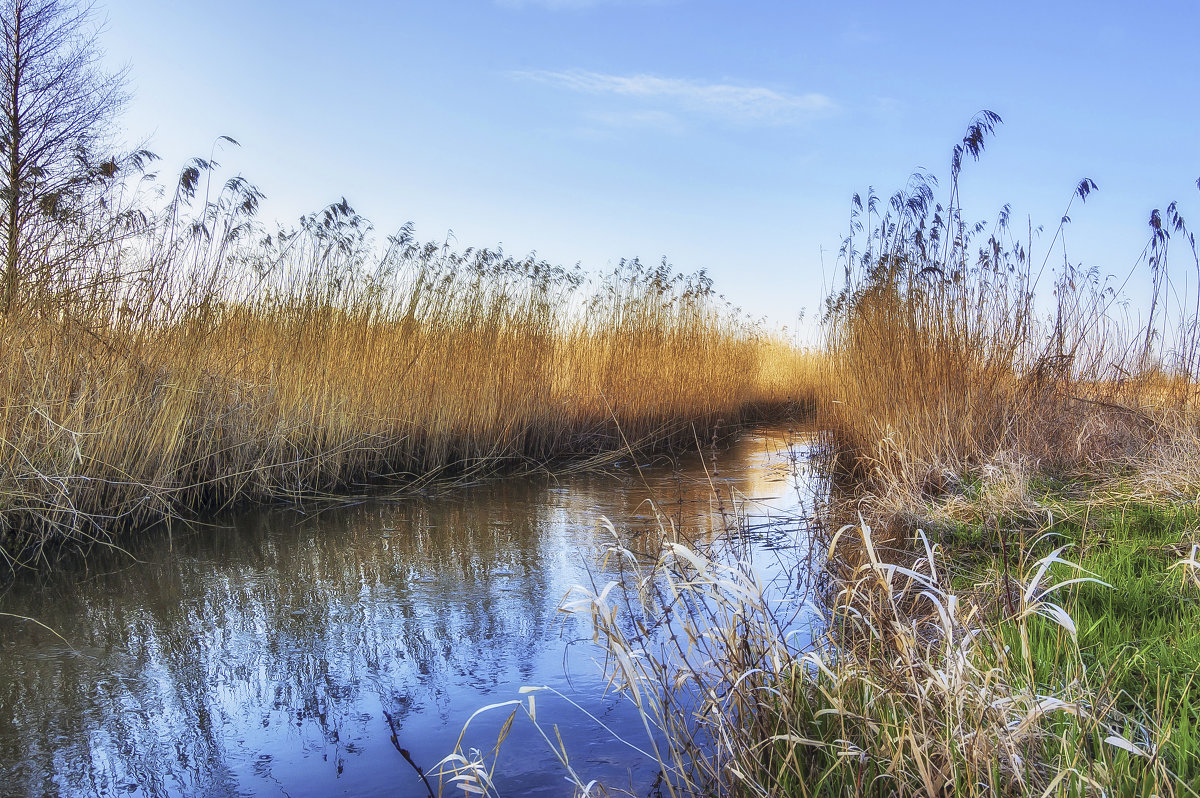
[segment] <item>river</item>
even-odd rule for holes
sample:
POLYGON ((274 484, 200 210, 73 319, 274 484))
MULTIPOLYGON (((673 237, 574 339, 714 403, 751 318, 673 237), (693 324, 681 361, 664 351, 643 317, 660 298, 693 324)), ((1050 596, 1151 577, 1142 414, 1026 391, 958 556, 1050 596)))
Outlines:
MULTIPOLYGON (((797 548, 806 550, 813 485, 806 453, 812 434, 778 426, 747 430, 718 452, 595 472, 508 478, 455 488, 437 496, 374 501, 322 509, 258 508, 183 531, 151 535, 130 553, 104 554, 49 574, 23 576, 0 594, 0 682, 0 796, 425 796, 418 774, 392 745, 385 711, 393 717, 399 742, 426 771, 453 750, 464 723, 478 707, 519 697, 520 686, 546 685, 566 694, 615 731, 641 744, 640 724, 626 700, 606 690, 588 625, 557 610, 573 586, 607 582, 601 555, 611 540, 600 519, 610 518, 626 544, 635 546, 660 515, 711 541, 740 513, 743 550, 782 596, 795 598, 797 548)), ((577 709, 549 692, 538 694, 538 719, 552 736, 557 724, 574 766, 584 777, 645 796, 658 769, 577 709)), ((503 795, 571 795, 561 767, 528 720, 519 717, 499 753, 495 779, 503 795)), ((494 710, 473 721, 463 745, 489 752, 507 712, 494 710)))

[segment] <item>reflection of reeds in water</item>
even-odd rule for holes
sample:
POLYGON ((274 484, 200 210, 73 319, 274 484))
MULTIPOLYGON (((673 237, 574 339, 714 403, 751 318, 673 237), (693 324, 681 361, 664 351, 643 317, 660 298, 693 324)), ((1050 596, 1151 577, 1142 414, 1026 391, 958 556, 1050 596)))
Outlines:
POLYGON ((50 540, 80 546, 149 520, 243 499, 274 500, 359 490, 363 483, 558 458, 671 440, 692 441, 691 425, 732 424, 765 406, 805 398, 810 358, 743 321, 717 298, 703 274, 687 278, 633 261, 589 284, 578 272, 497 253, 420 245, 406 228, 382 255, 370 255, 350 238, 359 220, 344 206, 335 207, 283 244, 220 248, 202 238, 158 238, 119 253, 106 252, 38 291, 42 301, 0 320, 6 344, 0 356, 0 499, 5 531, 3 549, 24 562, 36 561, 50 540), (76 290, 80 275, 88 275, 87 292, 76 290))
MULTIPOLYGON (((365 791, 392 780, 389 752, 369 745, 383 738, 379 706, 402 723, 405 743, 430 763, 442 754, 443 720, 465 696, 538 672, 542 651, 556 644, 554 600, 566 587, 552 586, 553 571, 538 544, 548 520, 543 506, 517 490, 517 509, 506 513, 498 501, 405 503, 401 508, 351 508, 299 526, 289 514, 250 514, 216 535, 200 533, 139 552, 157 562, 130 567, 125 557, 105 557, 98 576, 82 585, 63 575, 64 590, 23 591, 21 610, 44 620, 70 640, 75 652, 39 626, 7 627, 0 706, 29 709, 0 717, 0 783, 15 794, 95 794, 137 784, 142 795, 223 794, 270 789, 273 777, 292 790, 297 782, 280 768, 309 766, 308 784, 352 784, 365 791), (515 574, 502 579, 489 573, 502 566, 515 574), (498 589, 511 579, 521 590, 498 589), (268 757, 251 772, 246 765, 268 757)), ((555 647, 548 659, 561 662, 555 647)))
MULTIPOLYGON (((42 592, 30 588, 30 574, 5 599, 2 610, 40 619, 70 640, 78 655, 41 626, 6 623, 0 657, 7 666, 0 681, 0 706, 30 709, 0 716, 0 782, 17 794, 90 794, 137 782, 146 795, 237 793, 281 789, 366 791, 399 782, 401 794, 417 794, 416 777, 389 747, 380 708, 393 716, 401 745, 428 769, 451 748, 460 723, 481 703, 509 696, 522 683, 571 683, 609 723, 637 718, 612 700, 601 700, 585 621, 557 613, 559 601, 575 581, 611 577, 599 563, 608 539, 596 533, 598 512, 632 517, 656 497, 706 539, 725 524, 696 455, 684 457, 682 474, 665 466, 482 482, 435 497, 334 508, 310 515, 285 510, 239 513, 230 526, 139 540, 134 564, 123 554, 94 554, 87 564, 94 577, 78 585, 78 574, 62 568, 44 575, 52 587, 42 592)), ((765 470, 744 439, 721 468, 729 485, 751 487, 765 470)), ((543 748, 505 764, 512 794, 554 762, 543 748)), ((593 739, 597 727, 581 715, 563 718, 554 698, 542 695, 542 708, 559 713, 562 733, 571 745, 593 739)), ((606 778, 627 769, 619 751, 603 759, 606 778)), ((480 721, 469 744, 494 737, 495 727, 480 721)), ((533 746, 529 728, 519 728, 510 737, 516 746, 533 746)), ((648 530, 624 539, 631 548, 649 539, 648 530)), ((560 778, 548 773, 538 784, 554 784, 560 778)))

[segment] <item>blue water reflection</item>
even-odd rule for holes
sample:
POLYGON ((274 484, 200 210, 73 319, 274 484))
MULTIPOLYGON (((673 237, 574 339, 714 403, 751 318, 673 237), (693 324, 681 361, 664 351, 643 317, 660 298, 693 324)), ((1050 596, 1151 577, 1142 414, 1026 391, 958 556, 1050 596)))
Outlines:
MULTIPOLYGON (((640 724, 626 702, 604 690, 588 628, 557 608, 572 586, 607 579, 598 561, 609 540, 599 518, 610 517, 630 544, 656 525, 652 498, 661 514, 712 539, 740 512, 746 538, 737 542, 783 594, 797 592, 794 547, 805 540, 809 491, 804 433, 767 428, 744 434, 714 462, 702 456, 610 473, 510 479, 462 488, 437 498, 367 503, 309 514, 283 509, 249 512, 217 526, 154 540, 129 557, 104 558, 51 577, 16 583, 0 597, 0 611, 37 619, 57 632, 14 618, 0 618, 0 795, 221 796, 425 795, 416 773, 391 745, 385 711, 395 719, 399 743, 427 770, 453 749, 464 722, 481 705, 516 698, 521 685, 550 685, 582 704, 607 725, 637 740, 640 724)), ((560 699, 544 692, 538 696, 538 719, 558 725, 580 773, 644 796, 658 769, 560 699)), ((508 795, 571 795, 555 758, 528 723, 517 722, 499 755, 497 782, 508 795)), ((484 714, 473 723, 465 745, 490 750, 506 712, 484 714)))

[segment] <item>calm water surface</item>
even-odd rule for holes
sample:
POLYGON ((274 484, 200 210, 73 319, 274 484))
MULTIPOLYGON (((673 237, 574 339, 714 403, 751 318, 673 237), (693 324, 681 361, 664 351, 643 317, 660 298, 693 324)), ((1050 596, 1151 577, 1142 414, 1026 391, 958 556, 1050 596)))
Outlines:
MULTIPOLYGON (((712 491, 708 457, 609 473, 511 479, 459 489, 438 498, 369 503, 310 514, 281 509, 248 513, 213 528, 148 543, 129 557, 104 558, 61 574, 17 583, 0 595, 0 611, 38 619, 66 639, 30 622, 0 616, 0 795, 219 796, 426 795, 415 773, 391 745, 385 711, 394 716, 401 743, 426 770, 451 751, 468 716, 485 704, 513 699, 522 685, 550 685, 575 699, 611 727, 641 744, 640 724, 622 697, 605 692, 587 625, 556 610, 573 585, 607 582, 599 557, 610 540, 599 519, 610 517, 628 544, 654 524, 651 498, 665 515, 715 536, 738 498, 751 533, 742 543, 781 596, 797 593, 794 559, 807 548, 806 511, 809 498, 805 433, 769 428, 746 433, 718 454, 712 491)), ((645 796, 658 769, 559 698, 538 695, 538 721, 558 724, 578 772, 645 796)), ((571 795, 559 766, 529 723, 519 719, 499 755, 498 781, 504 795, 571 795)), ((493 712, 474 720, 464 744, 488 751, 507 712, 493 712)))

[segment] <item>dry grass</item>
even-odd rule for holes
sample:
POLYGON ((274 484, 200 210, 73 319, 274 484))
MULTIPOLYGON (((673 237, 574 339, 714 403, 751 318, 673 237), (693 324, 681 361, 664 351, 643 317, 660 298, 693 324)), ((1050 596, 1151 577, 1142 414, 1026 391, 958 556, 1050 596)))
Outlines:
MULTIPOLYGON (((829 559, 830 597, 821 634, 805 649, 794 602, 768 596, 751 564, 693 547, 664 522, 660 546, 648 554, 628 550, 614 531, 610 556, 624 564, 621 580, 575 591, 564 608, 590 618, 610 681, 639 710, 644 728, 611 730, 625 746, 660 764, 659 795, 680 796, 995 796, 1190 794, 1158 753, 1168 732, 1150 716, 1120 711, 1103 675, 1090 673, 1081 660, 1075 623, 1059 602, 1073 585, 1098 582, 1066 560, 1063 547, 1021 561, 1011 587, 1013 607, 1002 615, 977 603, 975 592, 952 589, 940 550, 918 535, 918 557, 904 564, 884 558, 866 525, 845 527, 833 537, 830 551, 857 551, 857 565, 842 556, 829 559), (1054 659, 1039 649, 1048 635, 1057 640, 1054 659)), ((456 751, 438 769, 444 791, 496 795, 493 760, 503 742, 491 753, 456 751)), ((614 794, 571 761, 571 748, 554 741, 531 696, 484 708, 511 712, 505 732, 518 714, 539 727, 579 796, 614 794)))
POLYGON ((958 183, 963 162, 979 154, 999 119, 987 112, 976 118, 955 154, 946 202, 935 204, 935 180, 920 174, 885 204, 872 194, 855 200, 852 231, 842 247, 845 287, 829 300, 826 318, 829 392, 821 413, 839 441, 839 468, 861 479, 859 507, 882 519, 914 511, 929 497, 956 492, 965 480, 985 477, 984 471, 1019 463, 1027 474, 1100 475, 1151 461, 1166 439, 1195 438, 1195 423, 1179 421, 1193 415, 1200 346, 1194 279, 1169 276, 1167 257, 1172 232, 1190 252, 1200 275, 1194 242, 1174 204, 1151 218, 1151 241, 1129 278, 1148 270, 1153 286, 1151 302, 1133 325, 1112 282, 1070 263, 1055 247, 1072 207, 1097 189, 1091 180, 1080 181, 1049 244, 1036 242, 1031 230, 1013 229, 1007 205, 993 222, 970 224, 958 202, 958 183), (1167 307, 1164 285, 1173 293, 1167 307))
MULTIPOLYGON (((811 398, 813 359, 744 321, 718 300, 703 274, 688 276, 631 261, 602 279, 503 253, 421 245, 405 228, 381 256, 356 237, 361 220, 339 204, 285 239, 242 245, 154 226, 120 250, 92 252, 95 258, 38 287, 36 301, 0 320, 0 498, 1 548, 15 565, 42 562, 62 546, 81 549, 148 522, 243 500, 287 500, 364 491, 369 483, 419 480, 636 447, 694 440, 693 424, 706 439, 714 428, 811 398)), ((239 227, 219 214, 207 226, 239 227)))

